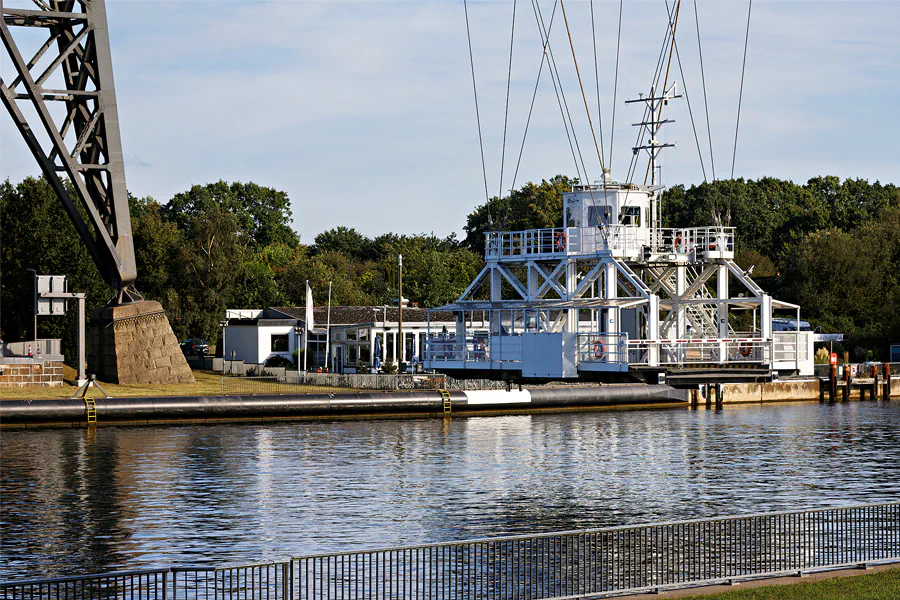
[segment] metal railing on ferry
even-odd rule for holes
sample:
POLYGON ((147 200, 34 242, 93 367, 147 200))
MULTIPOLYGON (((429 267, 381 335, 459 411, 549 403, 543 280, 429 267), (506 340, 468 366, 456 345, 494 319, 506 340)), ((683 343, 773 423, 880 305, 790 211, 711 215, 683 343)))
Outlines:
POLYGON ((900 501, 879 504, 738 516, 476 540, 305 556, 283 561, 221 568, 173 568, 4 583, 0 585, 0 600, 295 600, 356 599, 552 599, 654 591, 779 576, 878 563, 900 562, 900 501))

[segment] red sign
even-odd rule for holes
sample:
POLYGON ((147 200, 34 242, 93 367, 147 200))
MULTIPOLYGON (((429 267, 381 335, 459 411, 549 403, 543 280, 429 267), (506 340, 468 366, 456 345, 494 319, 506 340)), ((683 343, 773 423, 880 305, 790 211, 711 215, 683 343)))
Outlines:
POLYGON ((832 365, 836 365, 837 363, 838 357, 837 353, 832 352, 830 355, 830 364, 832 365))

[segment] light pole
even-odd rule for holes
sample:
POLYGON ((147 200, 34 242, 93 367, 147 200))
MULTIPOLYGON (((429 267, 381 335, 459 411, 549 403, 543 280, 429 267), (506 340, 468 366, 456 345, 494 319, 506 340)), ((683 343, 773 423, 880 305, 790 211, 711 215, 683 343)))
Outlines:
POLYGON ((402 281, 402 254, 398 254, 399 280, 399 297, 398 301, 399 311, 398 328, 399 344, 399 348, 398 373, 404 364, 405 346, 403 335, 403 304, 402 281))
POLYGON ((33 268, 29 268, 25 271, 33 273, 34 289, 34 296, 35 296, 33 312, 34 326, 34 343, 37 344, 38 335, 37 326, 37 296, 38 292, 37 285, 37 270, 33 268))
POLYGON ((223 359, 222 368, 222 374, 225 374, 226 351, 225 342, 226 328, 228 324, 228 319, 226 315, 226 319, 220 322, 220 326, 222 329, 222 361, 223 359))
MULTIPOLYGON (((303 333, 304 328, 299 325, 295 325, 294 330, 296 343, 296 347, 298 351, 298 364, 296 365, 299 371, 299 352, 301 348, 301 337, 303 333)), ((305 365, 305 347, 304 350, 304 367, 305 365)), ((305 374, 305 367, 304 369, 304 376, 305 374)))

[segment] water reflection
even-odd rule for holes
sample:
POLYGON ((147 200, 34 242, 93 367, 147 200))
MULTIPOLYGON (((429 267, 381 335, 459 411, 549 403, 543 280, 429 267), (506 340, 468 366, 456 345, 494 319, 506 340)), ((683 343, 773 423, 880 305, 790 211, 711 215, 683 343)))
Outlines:
POLYGON ((455 419, 449 425, 439 420, 306 423, 20 431, 3 432, 0 454, 1 579, 62 575, 158 565, 239 562, 346 549, 793 508, 886 500, 900 497, 900 403, 896 403, 800 404, 709 411, 663 410, 455 419))

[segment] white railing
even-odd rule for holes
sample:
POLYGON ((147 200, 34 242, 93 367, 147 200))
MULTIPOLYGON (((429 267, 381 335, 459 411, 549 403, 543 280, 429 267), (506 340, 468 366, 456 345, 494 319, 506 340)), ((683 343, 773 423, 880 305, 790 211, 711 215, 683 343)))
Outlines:
POLYGON ((656 252, 688 254, 695 253, 733 253, 735 246, 735 227, 705 227, 673 229, 657 229, 652 240, 647 238, 647 229, 633 226, 611 225, 599 227, 577 227, 485 232, 485 257, 496 259, 515 257, 590 255, 608 251, 616 255, 636 255, 644 245, 650 243, 656 252))
POLYGON ((804 343, 807 332, 776 332, 773 334, 774 342, 774 361, 794 361, 803 362, 808 360, 806 343, 804 343))
POLYGON ((588 255, 609 251, 615 254, 637 253, 648 240, 644 239, 645 229, 631 226, 615 225, 600 227, 580 228, 576 227, 539 229, 503 232, 485 232, 485 257, 498 259, 510 257, 558 256, 569 256, 588 255))
POLYGON ((771 343, 761 338, 752 338, 748 339, 727 339, 717 340, 701 339, 679 340, 628 340, 628 361, 630 365, 649 365, 653 354, 657 355, 656 364, 660 366, 677 366, 703 364, 769 364, 771 355, 771 343))
POLYGON ((577 363, 595 363, 616 364, 628 362, 628 335, 624 333, 579 333, 577 340, 577 363))
POLYGON ((698 227, 696 228, 682 228, 678 229, 668 228, 657 229, 653 243, 655 251, 662 253, 671 252, 684 254, 693 253, 722 252, 733 253, 735 245, 735 227, 698 227))
POLYGON ((454 333, 437 333, 429 336, 426 340, 426 346, 423 354, 425 361, 442 362, 458 361, 473 362, 521 362, 522 347, 521 342, 521 335, 502 335, 471 334, 464 336, 459 336, 454 333))

